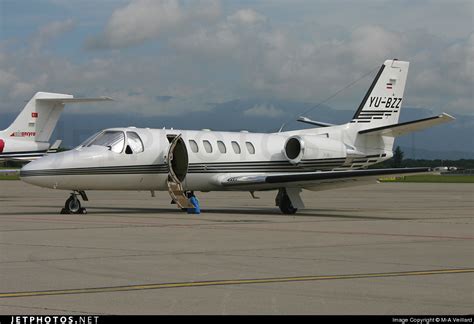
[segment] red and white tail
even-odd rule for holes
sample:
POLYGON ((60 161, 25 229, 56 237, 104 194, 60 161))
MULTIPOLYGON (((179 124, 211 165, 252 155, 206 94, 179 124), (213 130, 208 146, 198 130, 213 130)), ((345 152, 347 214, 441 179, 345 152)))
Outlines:
POLYGON ((52 152, 58 149, 59 143, 57 142, 50 148, 49 140, 55 128, 65 104, 70 103, 93 102, 98 101, 113 100, 107 97, 95 98, 75 98, 71 95, 54 93, 38 92, 33 97, 26 105, 11 125, 6 129, 0 132, 0 160, 30 160, 38 158, 48 152, 52 152))
POLYGON ((71 95, 55 93, 37 92, 29 101, 21 112, 10 126, 2 132, 5 138, 11 138, 17 140, 21 140, 39 142, 48 142, 64 108, 65 104, 70 103, 79 103, 112 100, 106 97, 94 98, 75 98, 71 95))
POLYGON ((53 102, 42 102, 37 99, 69 99, 74 97, 72 95, 52 93, 38 92, 29 101, 14 121, 4 132, 8 138, 30 141, 44 142, 48 141, 54 129, 64 107, 64 104, 55 101, 53 102))

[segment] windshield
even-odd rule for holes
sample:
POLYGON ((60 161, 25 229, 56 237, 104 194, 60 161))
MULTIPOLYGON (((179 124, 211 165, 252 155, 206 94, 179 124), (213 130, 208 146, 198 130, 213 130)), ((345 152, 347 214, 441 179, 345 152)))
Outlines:
POLYGON ((75 148, 86 147, 94 138, 95 140, 95 136, 96 138, 99 133, 100 135, 100 132, 98 132, 93 135, 89 137, 79 145, 75 148))
POLYGON ((103 146, 107 147, 112 151, 117 153, 121 153, 123 149, 125 140, 124 133, 121 131, 106 131, 101 134, 88 143, 87 142, 87 147, 94 146, 92 145, 103 146))

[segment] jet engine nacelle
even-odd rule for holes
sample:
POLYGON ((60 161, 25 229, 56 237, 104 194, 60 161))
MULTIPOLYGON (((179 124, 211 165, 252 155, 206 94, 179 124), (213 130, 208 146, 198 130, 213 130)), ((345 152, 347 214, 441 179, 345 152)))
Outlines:
POLYGON ((303 159, 307 160, 320 159, 343 158, 347 157, 346 147, 342 142, 330 139, 321 135, 295 135, 288 138, 285 143, 283 152, 288 161, 293 164, 299 164, 303 159))

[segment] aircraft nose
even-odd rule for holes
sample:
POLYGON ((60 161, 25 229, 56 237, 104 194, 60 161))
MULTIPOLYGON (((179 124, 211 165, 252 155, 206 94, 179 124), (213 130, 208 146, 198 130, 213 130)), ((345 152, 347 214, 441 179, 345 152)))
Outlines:
POLYGON ((39 159, 33 161, 29 163, 22 167, 20 171, 20 176, 21 180, 27 183, 43 187, 53 188, 55 187, 53 178, 56 169, 61 168, 62 162, 64 160, 64 156, 60 153, 56 153, 51 155, 47 155, 39 159))
POLYGON ((58 163, 54 163, 57 157, 53 156, 49 156, 49 155, 33 161, 27 164, 21 168, 20 172, 20 176, 27 176, 37 171, 42 170, 52 169, 52 166, 58 163))
POLYGON ((74 176, 82 173, 84 169, 91 165, 96 166, 102 162, 107 161, 107 154, 111 152, 105 147, 95 147, 82 150, 73 150, 57 153, 49 154, 39 159, 33 161, 23 167, 20 171, 20 177, 24 182, 43 187, 57 189, 71 189, 76 184, 74 176))

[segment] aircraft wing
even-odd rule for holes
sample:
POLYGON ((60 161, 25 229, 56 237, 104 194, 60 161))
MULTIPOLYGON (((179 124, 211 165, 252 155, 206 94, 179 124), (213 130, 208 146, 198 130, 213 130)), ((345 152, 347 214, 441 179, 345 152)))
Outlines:
POLYGON ((252 174, 226 177, 221 179, 221 185, 231 190, 234 188, 239 189, 247 188, 257 190, 274 189, 284 187, 289 187, 304 188, 315 191, 373 183, 381 176, 390 175, 395 176, 399 175, 425 173, 431 171, 430 168, 423 167, 419 168, 401 168, 379 169, 348 170, 342 171, 331 171, 309 172, 251 175, 252 174))

